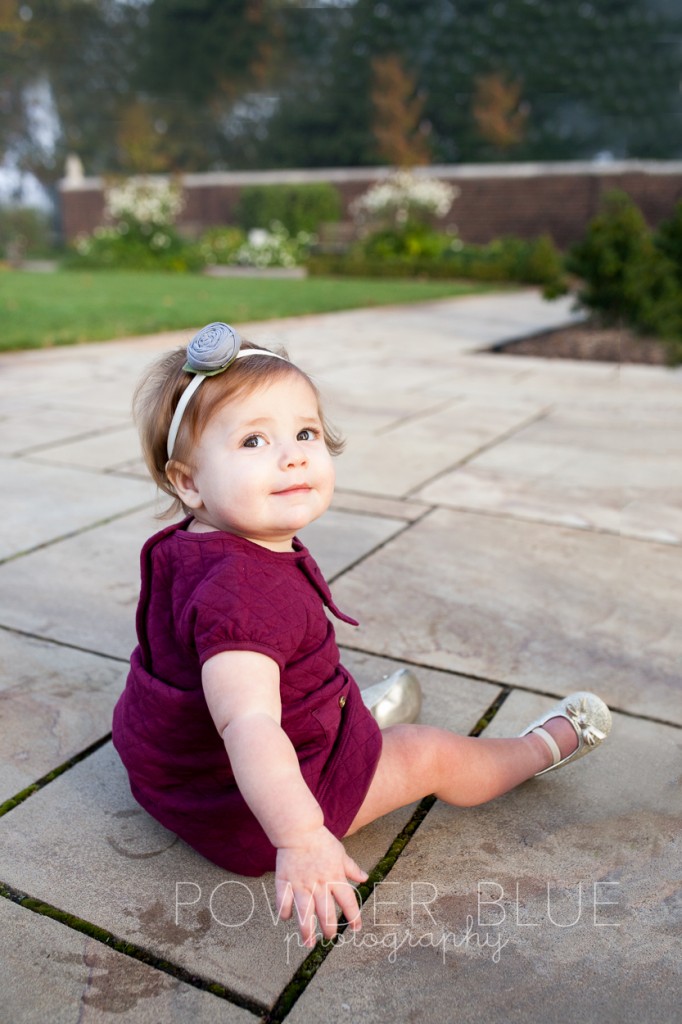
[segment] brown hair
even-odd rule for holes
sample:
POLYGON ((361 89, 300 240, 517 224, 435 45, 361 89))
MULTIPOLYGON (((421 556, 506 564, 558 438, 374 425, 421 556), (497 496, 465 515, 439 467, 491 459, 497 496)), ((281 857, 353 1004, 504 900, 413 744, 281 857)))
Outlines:
MULTIPOLYGON (((206 378, 191 399, 183 416, 176 439, 171 460, 167 457, 167 438, 172 417, 182 393, 194 375, 183 370, 187 355, 184 346, 165 354, 148 368, 136 387, 133 398, 133 415, 139 432, 144 459, 153 479, 159 488, 173 499, 171 505, 160 513, 160 517, 175 515, 182 510, 189 512, 179 499, 167 473, 167 468, 172 462, 191 467, 190 453, 193 445, 212 416, 221 406, 245 392, 252 391, 283 377, 294 374, 306 381, 316 396, 326 445, 331 455, 339 455, 345 442, 323 415, 319 391, 309 376, 289 359, 284 349, 279 352, 285 359, 276 359, 266 355, 236 360, 225 372, 206 378)), ((262 348, 243 341, 241 349, 262 348)))

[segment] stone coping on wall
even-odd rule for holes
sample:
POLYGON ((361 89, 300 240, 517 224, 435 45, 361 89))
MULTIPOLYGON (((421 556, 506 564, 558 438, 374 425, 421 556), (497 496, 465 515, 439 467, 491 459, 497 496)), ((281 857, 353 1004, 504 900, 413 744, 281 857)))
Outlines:
MULTIPOLYGON (((507 178, 524 178, 554 175, 576 175, 613 176, 636 173, 652 175, 682 175, 682 161, 636 160, 597 160, 588 161, 527 162, 421 166, 411 169, 418 176, 452 179, 507 178)), ((186 189, 210 186, 239 186, 259 184, 278 184, 319 182, 343 182, 379 180, 395 169, 384 166, 363 167, 202 172, 177 175, 186 189)), ((58 183, 61 192, 102 190, 106 179, 102 175, 75 179, 64 178, 58 183)), ((151 179, 166 180, 173 175, 148 175, 151 179)))

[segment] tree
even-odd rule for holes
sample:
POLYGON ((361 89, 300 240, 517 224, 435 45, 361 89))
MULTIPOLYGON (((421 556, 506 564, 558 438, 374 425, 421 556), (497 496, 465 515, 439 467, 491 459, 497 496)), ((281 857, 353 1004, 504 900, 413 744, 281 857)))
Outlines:
POLYGON ((371 97, 375 114, 372 129, 377 145, 378 155, 391 165, 405 167, 429 163, 429 148, 424 134, 421 130, 423 124, 422 115, 425 97, 415 94, 415 79, 405 71, 400 57, 395 54, 384 55, 372 58, 373 87, 371 97))
POLYGON ((529 110, 520 105, 521 83, 517 81, 510 81, 498 72, 480 76, 475 79, 475 92, 473 104, 473 115, 481 137, 498 150, 506 150, 522 142, 529 110))
POLYGON ((182 96, 195 106, 207 104, 218 110, 222 101, 234 102, 244 91, 263 84, 267 76, 275 40, 275 5, 264 0, 186 0, 151 0, 146 15, 146 49, 138 81, 157 96, 182 96))
POLYGON ((18 4, 9 0, 0 0, 0 160, 11 159, 21 170, 33 158, 39 146, 31 127, 31 111, 30 88, 35 78, 33 69, 34 65, 35 49, 29 38, 27 19, 20 17, 18 4))
POLYGON ((2 0, 4 10, 10 7, 19 12, 3 34, 13 56, 9 72, 7 90, 14 96, 17 113, 24 109, 19 131, 4 144, 24 170, 30 170, 44 184, 51 187, 61 175, 67 152, 77 152, 89 173, 115 169, 118 163, 116 142, 117 124, 130 97, 138 8, 119 0, 37 0, 21 5, 2 0), (36 97, 37 112, 31 117, 30 102, 36 97))
POLYGON ((60 177, 67 152, 78 153, 87 173, 224 168, 369 165, 429 158, 417 125, 429 124, 428 149, 436 162, 486 161, 512 151, 518 160, 590 158, 604 150, 618 157, 676 157, 682 152, 682 95, 679 90, 682 9, 671 0, 497 0, 492 6, 471 0, 341 0, 313 5, 302 0, 17 0, 0 0, 0 151, 48 184, 60 177))
POLYGON ((429 95, 425 112, 433 124, 432 142, 436 157, 447 161, 490 159, 490 144, 481 137, 473 112, 476 78, 498 73, 510 81, 522 81, 528 109, 525 132, 514 153, 516 159, 572 159, 593 157, 598 151, 609 151, 616 156, 675 156, 681 151, 679 125, 682 114, 682 99, 679 92, 679 54, 682 37, 682 10, 645 0, 599 0, 578 4, 570 0, 501 0, 493 5, 482 5, 475 0, 436 0, 429 8, 431 32, 421 63, 411 60, 410 67, 421 68, 420 82, 429 95))

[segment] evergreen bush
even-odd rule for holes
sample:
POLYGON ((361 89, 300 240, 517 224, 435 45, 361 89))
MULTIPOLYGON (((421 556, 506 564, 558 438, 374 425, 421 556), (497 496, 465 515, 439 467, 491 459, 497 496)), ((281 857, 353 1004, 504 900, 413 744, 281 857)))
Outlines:
POLYGON ((673 265, 676 276, 682 286, 682 200, 676 206, 671 218, 662 222, 654 236, 654 241, 659 251, 669 259, 673 265))
POLYGON ((649 228, 641 212, 629 196, 621 192, 612 192, 605 199, 602 211, 592 220, 583 239, 571 249, 566 262, 568 271, 579 277, 582 283, 577 293, 580 303, 597 314, 605 322, 626 325, 642 333, 649 333, 667 341, 670 362, 678 362, 682 356, 682 262, 678 263, 682 253, 682 217, 679 212, 654 235, 649 228))
POLYGON ((341 200, 337 189, 329 183, 256 186, 246 186, 241 190, 236 210, 236 221, 244 231, 267 227, 274 222, 280 223, 293 237, 300 232, 315 233, 321 223, 337 221, 341 218, 341 200))
POLYGON ((341 198, 336 188, 327 181, 309 184, 271 185, 246 185, 241 191, 236 213, 237 222, 246 232, 255 227, 265 227, 274 222, 282 224, 294 236, 300 231, 315 232, 320 224, 341 219, 341 198))

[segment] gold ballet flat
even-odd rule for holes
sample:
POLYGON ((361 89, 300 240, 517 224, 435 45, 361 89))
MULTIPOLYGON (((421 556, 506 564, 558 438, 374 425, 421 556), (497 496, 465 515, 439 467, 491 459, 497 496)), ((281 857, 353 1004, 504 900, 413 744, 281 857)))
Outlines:
POLYGON ((363 702, 382 729, 398 724, 414 723, 418 720, 421 709, 422 697, 421 687, 417 678, 409 669, 400 669, 380 682, 361 690, 363 702))
POLYGON ((553 761, 551 765, 537 773, 535 777, 545 774, 569 763, 589 753, 605 740, 611 730, 612 718, 607 706, 597 695, 587 692, 577 692, 568 696, 555 705, 545 714, 529 725, 520 735, 524 736, 534 732, 544 741, 552 754, 553 761), (570 754, 562 758, 558 745, 554 739, 543 727, 551 718, 564 717, 572 724, 578 738, 578 747, 570 754))

